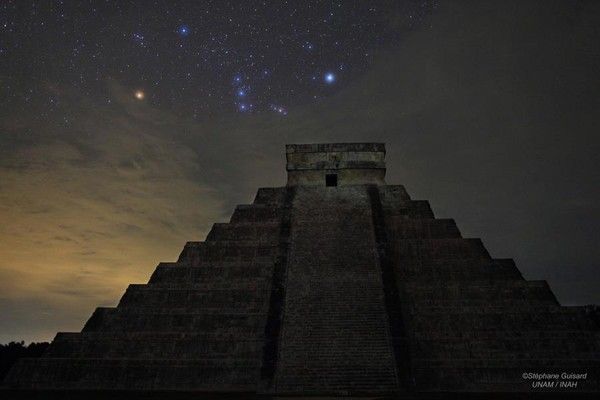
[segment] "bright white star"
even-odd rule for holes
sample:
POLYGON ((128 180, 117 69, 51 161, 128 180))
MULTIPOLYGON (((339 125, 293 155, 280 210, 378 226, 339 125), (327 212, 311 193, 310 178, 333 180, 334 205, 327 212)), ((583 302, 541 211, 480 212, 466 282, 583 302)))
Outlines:
POLYGON ((177 31, 180 36, 184 37, 188 35, 190 31, 188 26, 184 25, 181 25, 178 29, 177 31))

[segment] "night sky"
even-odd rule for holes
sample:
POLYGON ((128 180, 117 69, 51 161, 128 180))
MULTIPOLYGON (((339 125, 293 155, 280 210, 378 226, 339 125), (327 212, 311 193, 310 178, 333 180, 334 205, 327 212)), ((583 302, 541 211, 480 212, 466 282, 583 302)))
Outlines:
POLYGON ((33 2, 13 1, 4 2, 2 19, 3 35, 2 52, 8 78, 7 100, 17 102, 16 106, 31 108, 21 103, 36 103, 42 110, 40 119, 52 119, 54 113, 64 113, 62 98, 35 86, 35 82, 50 81, 56 86, 67 85, 97 101, 112 104, 113 96, 106 86, 106 80, 114 80, 128 89, 138 100, 176 115, 202 121, 210 117, 220 117, 229 112, 256 113, 274 112, 284 116, 297 105, 320 101, 335 93, 337 88, 361 75, 372 64, 375 50, 398 41, 406 31, 422 24, 423 18, 438 6, 433 0, 399 2, 335 1, 294 2, 282 1, 217 1, 55 1, 33 2))
POLYGON ((285 185, 284 148, 285 143, 379 141, 387 143, 388 184, 403 184, 415 199, 428 199, 439 218, 455 218, 465 237, 481 237, 494 258, 514 258, 526 279, 547 279, 563 305, 600 303, 600 115, 600 2, 591 0, 497 1, 245 1, 2 1, 0 13, 0 340, 50 340, 56 331, 78 331, 96 306, 114 306, 129 283, 145 283, 159 261, 174 261, 187 240, 202 240, 214 222, 226 222, 236 204, 250 203, 257 188, 285 185))

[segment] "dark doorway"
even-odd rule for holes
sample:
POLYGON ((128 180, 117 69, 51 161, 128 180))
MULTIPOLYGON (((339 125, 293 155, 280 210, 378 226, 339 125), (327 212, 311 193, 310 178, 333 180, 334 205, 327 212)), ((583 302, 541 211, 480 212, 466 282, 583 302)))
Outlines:
POLYGON ((338 179, 337 174, 326 174, 326 186, 328 187, 332 187, 337 186, 338 182, 338 179))

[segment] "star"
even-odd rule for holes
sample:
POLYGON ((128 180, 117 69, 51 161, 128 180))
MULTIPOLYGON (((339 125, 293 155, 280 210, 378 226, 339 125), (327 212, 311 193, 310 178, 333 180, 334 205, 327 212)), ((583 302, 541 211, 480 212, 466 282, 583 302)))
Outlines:
POLYGON ((190 31, 189 27, 186 25, 182 25, 177 29, 177 33, 182 37, 185 37, 189 35, 190 31))
MULTIPOLYGON (((388 18, 394 7, 374 7, 359 5, 364 2, 316 2, 301 13, 281 5, 268 6, 266 2, 257 2, 253 7, 241 8, 232 0, 221 0, 222 7, 173 7, 150 2, 142 8, 124 1, 114 5, 117 12, 123 15, 136 14, 135 21, 125 18, 109 22, 111 5, 102 0, 89 0, 93 4, 90 15, 81 22, 89 28, 86 40, 65 27, 73 17, 71 10, 59 8, 59 12, 35 10, 41 14, 32 24, 43 24, 44 29, 24 35, 10 18, 0 21, 0 30, 11 37, 0 44, 0 58, 8 54, 19 54, 21 39, 30 44, 34 51, 19 59, 18 64, 43 76, 52 52, 63 55, 60 62, 68 67, 59 70, 50 78, 70 82, 105 101, 102 93, 88 81, 101 82, 110 78, 125 85, 134 84, 128 93, 136 101, 146 101, 145 94, 139 97, 134 94, 141 87, 148 88, 154 106, 180 110, 182 115, 192 115, 197 108, 217 113, 239 111, 239 103, 243 101, 251 113, 264 111, 282 113, 270 109, 271 101, 285 100, 284 110, 291 114, 294 108, 313 101, 317 93, 319 98, 334 95, 334 90, 366 72, 373 62, 375 50, 389 45, 396 36, 388 33, 388 18), (42 46, 45 31, 53 36, 51 47, 42 46), (336 23, 336 30, 332 31, 331 23, 336 23), (275 22, 272 17, 272 12, 278 15, 275 22), (45 19, 54 21, 51 25, 45 19)), ((415 23, 420 22, 437 0, 419 0, 402 12, 402 17, 412 15, 415 23)), ((11 99, 22 99, 16 92, 11 91, 11 99)), ((22 101, 32 104, 32 95, 22 101)), ((8 3, 22 3, 17 0, 4 0, 8 3)))
POLYGON ((280 114, 284 116, 285 116, 288 114, 287 109, 282 106, 271 104, 270 107, 272 111, 280 114))

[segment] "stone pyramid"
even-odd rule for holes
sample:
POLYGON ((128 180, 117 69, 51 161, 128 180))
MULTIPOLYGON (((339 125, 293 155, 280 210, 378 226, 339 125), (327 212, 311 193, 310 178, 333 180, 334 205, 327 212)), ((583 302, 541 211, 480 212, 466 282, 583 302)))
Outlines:
POLYGON ((187 242, 177 262, 159 263, 147 284, 131 284, 115 308, 97 308, 80 333, 58 333, 47 352, 39 359, 22 359, 5 379, 5 388, 49 390, 59 389, 148 391, 163 390, 273 394, 334 395, 387 394, 430 392, 523 392, 544 390, 591 391, 599 390, 600 362, 599 326, 584 307, 561 307, 545 281, 525 281, 512 260, 492 258, 479 239, 463 238, 453 219, 436 219, 427 201, 412 200, 403 186, 385 184, 385 146, 379 143, 286 145, 288 180, 286 187, 259 189, 253 204, 237 206, 229 222, 215 224, 204 242, 187 242), (535 388, 527 373, 579 373, 576 388, 535 388))

